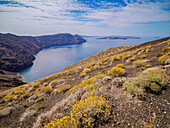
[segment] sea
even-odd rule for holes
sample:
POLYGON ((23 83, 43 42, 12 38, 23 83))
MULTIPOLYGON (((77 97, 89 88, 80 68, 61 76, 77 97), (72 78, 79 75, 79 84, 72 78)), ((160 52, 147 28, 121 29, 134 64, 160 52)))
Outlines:
POLYGON ((114 47, 120 46, 135 45, 140 44, 145 42, 155 40, 160 38, 158 37, 142 37, 139 39, 126 39, 128 40, 120 39, 96 39, 99 37, 89 36, 85 36, 82 38, 84 38, 88 41, 80 44, 68 45, 52 46, 54 47, 45 48, 36 54, 34 55, 36 59, 33 61, 33 65, 29 67, 24 69, 19 72, 22 77, 23 81, 27 82, 31 82, 45 77, 56 73, 60 71, 66 67, 67 66, 75 63, 85 58, 95 54, 109 48, 114 47))

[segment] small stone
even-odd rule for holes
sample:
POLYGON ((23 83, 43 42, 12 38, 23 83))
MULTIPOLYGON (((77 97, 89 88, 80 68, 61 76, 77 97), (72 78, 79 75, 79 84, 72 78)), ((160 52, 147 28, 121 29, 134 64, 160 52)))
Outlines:
POLYGON ((126 60, 126 63, 130 63, 130 60, 126 60))
POLYGON ((141 50, 137 55, 139 55, 143 53, 144 51, 145 50, 141 50))
POLYGON ((169 65, 170 63, 170 59, 168 59, 165 61, 165 65, 169 65))
POLYGON ((85 80, 90 78, 90 76, 87 76, 83 79, 85 80))
POLYGON ((127 78, 121 78, 123 77, 118 78, 118 77, 114 79, 113 79, 111 83, 111 84, 116 86, 117 87, 121 87, 123 83, 124 83, 127 78))
POLYGON ((110 79, 111 81, 111 77, 109 76, 105 76, 102 80, 103 83, 105 83, 109 81, 110 79))
POLYGON ((13 107, 8 107, 6 108, 5 108, 1 110, 0 111, 0 117, 2 117, 6 116, 11 113, 11 111, 15 108, 13 107))
POLYGON ((150 52, 152 50, 148 49, 147 48, 146 52, 150 52))

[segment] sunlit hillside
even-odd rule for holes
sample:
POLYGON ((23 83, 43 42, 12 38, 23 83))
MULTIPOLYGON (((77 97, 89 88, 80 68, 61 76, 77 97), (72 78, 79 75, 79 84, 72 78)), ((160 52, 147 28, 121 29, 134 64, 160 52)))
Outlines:
POLYGON ((10 89, 0 93, 0 127, 21 128, 67 128, 82 128, 86 127, 93 128, 97 127, 102 128, 137 128, 141 127, 146 128, 150 127, 154 128, 158 127, 163 128, 169 128, 169 102, 170 86, 169 82, 170 68, 170 37, 169 37, 137 45, 129 46, 123 46, 110 48, 87 58, 75 64, 68 66, 60 72, 36 81, 10 89))

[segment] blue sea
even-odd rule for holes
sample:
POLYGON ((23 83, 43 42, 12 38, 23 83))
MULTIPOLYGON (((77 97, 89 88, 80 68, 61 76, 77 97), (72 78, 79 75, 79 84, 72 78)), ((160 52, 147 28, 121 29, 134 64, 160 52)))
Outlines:
POLYGON ((159 38, 149 37, 141 37, 141 39, 129 39, 125 40, 119 39, 95 39, 98 37, 83 37, 88 41, 86 42, 81 44, 71 45, 55 46, 48 48, 43 49, 43 50, 36 54, 35 53, 35 57, 36 59, 32 62, 35 63, 31 66, 19 72, 25 82, 29 82, 40 79, 58 72, 65 68, 67 66, 71 64, 73 64, 87 57, 95 54, 108 48, 113 47, 121 46, 134 45, 140 44, 145 42, 155 40, 159 38))

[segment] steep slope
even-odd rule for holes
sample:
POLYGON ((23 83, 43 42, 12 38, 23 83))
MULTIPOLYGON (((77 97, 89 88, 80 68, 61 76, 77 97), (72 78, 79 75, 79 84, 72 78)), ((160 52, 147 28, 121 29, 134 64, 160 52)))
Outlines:
POLYGON ((5 73, 0 76, 1 81, 0 88, 0 90, 2 86, 17 86, 23 84, 23 83, 20 77, 19 78, 18 75, 13 75, 18 73, 12 73, 13 72, 17 72, 27 67, 32 65, 33 63, 32 61, 35 59, 34 54, 35 54, 44 48, 56 45, 74 44, 81 43, 87 41, 80 36, 78 35, 73 35, 66 33, 67 34, 62 34, 50 35, 34 37, 28 36, 19 36, 12 34, 0 34, 0 70, 3 70, 8 71, 7 75, 6 73, 5 73), (11 75, 13 79, 12 80, 14 82, 9 82, 11 81, 11 78, 9 76, 9 74, 11 75), (10 74, 9 71, 11 72, 10 74))
POLYGON ((72 128, 79 127, 84 127, 121 128, 154 127, 169 128, 169 106, 170 98, 169 100, 170 88, 169 84, 170 66, 170 37, 146 43, 140 45, 130 46, 125 46, 110 48, 67 67, 62 71, 58 73, 30 83, 0 93, 0 106, 0 125, 8 127, 25 127, 30 128, 43 127, 47 128, 58 127, 68 127, 72 128))
POLYGON ((86 41, 86 40, 81 37, 82 36, 76 35, 72 35, 68 33, 69 34, 63 34, 49 35, 34 37, 36 38, 38 42, 37 44, 38 46, 47 47, 57 45, 71 44, 82 43, 86 41))
POLYGON ((0 34, 0 69, 2 69, 8 71, 16 71, 14 72, 20 71, 20 70, 33 64, 32 62, 35 58, 33 55, 38 52, 43 48, 61 44, 70 44, 81 43, 85 42, 85 39, 84 39, 78 35, 65 34, 61 34, 42 36, 35 37, 27 36, 18 36, 11 34, 0 34))

